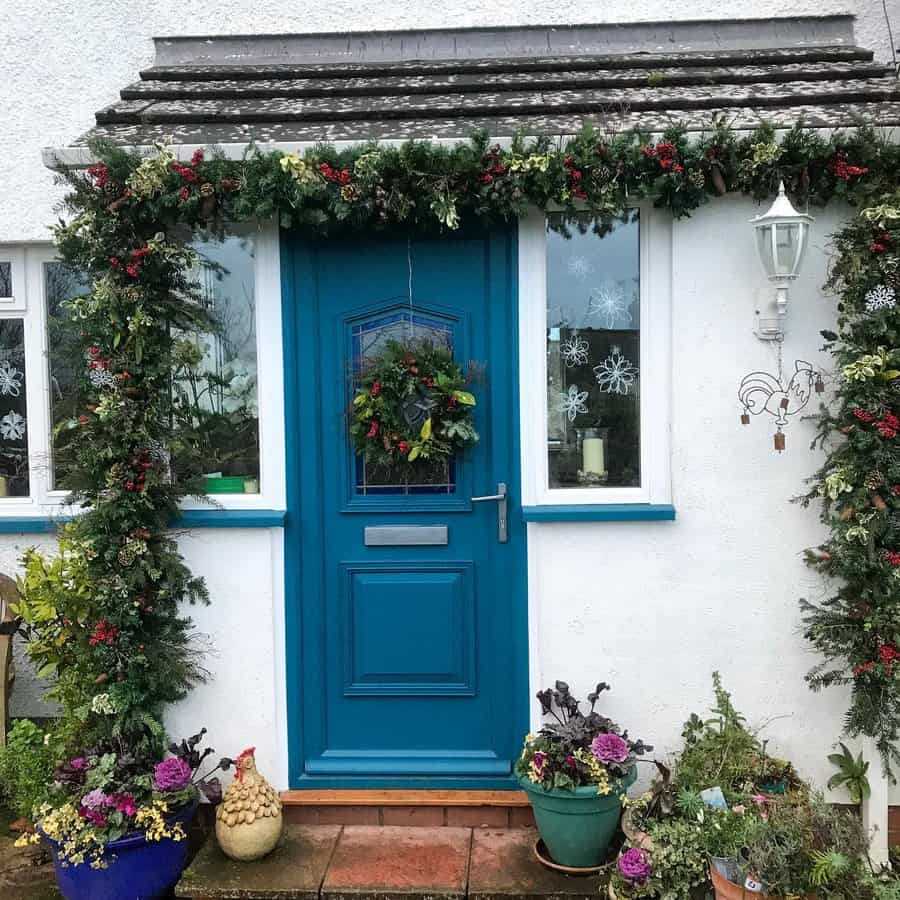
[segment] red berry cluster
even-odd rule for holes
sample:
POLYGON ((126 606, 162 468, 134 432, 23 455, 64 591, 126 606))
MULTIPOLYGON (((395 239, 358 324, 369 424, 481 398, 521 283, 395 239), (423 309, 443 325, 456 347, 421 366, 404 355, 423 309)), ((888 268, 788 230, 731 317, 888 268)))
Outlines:
POLYGON ((886 232, 880 232, 875 235, 874 239, 870 245, 870 249, 872 253, 878 254, 886 252, 893 245, 893 240, 890 234, 886 232))
POLYGON ((900 551, 884 551, 884 556, 888 563, 892 566, 896 567, 900 567, 900 551))
POLYGON ((876 428, 881 436, 887 438, 891 439, 895 438, 900 430, 900 419, 891 412, 886 412, 883 419, 876 423, 876 428))
POLYGON ((103 163, 97 163, 88 166, 87 169, 88 176, 93 180, 95 187, 103 189, 109 181, 109 174, 108 167, 103 163))
POLYGON ((114 644, 119 634, 119 628, 101 619, 96 624, 89 640, 89 645, 94 646, 101 644, 111 645, 114 644))
POLYGON ((900 419, 893 413, 889 411, 885 413, 882 419, 878 420, 876 415, 861 408, 857 407, 852 410, 853 416, 859 421, 866 424, 870 424, 874 422, 876 429, 883 438, 894 439, 900 431, 900 419))
POLYGON ((102 357, 99 348, 91 345, 88 349, 89 362, 88 360, 88 369, 96 371, 104 371, 109 369, 110 360, 102 357))
POLYGON ((204 155, 203 150, 198 148, 193 154, 190 163, 186 165, 175 161, 171 165, 172 169, 187 183, 182 186, 179 192, 179 199, 183 202, 187 200, 190 196, 190 184, 196 184, 199 180, 199 176, 195 168, 204 161, 204 155))
POLYGON ((132 477, 125 482, 125 490, 133 492, 141 492, 145 489, 146 475, 147 471, 152 468, 153 464, 149 451, 145 450, 141 450, 136 453, 131 461, 131 467, 134 473, 132 477))
POLYGON ((869 168, 848 164, 846 152, 838 151, 835 154, 828 167, 837 179, 848 181, 853 178, 869 173, 869 168))
POLYGON ((677 155, 677 149, 673 143, 665 141, 660 143, 646 145, 641 148, 641 152, 647 157, 656 159, 659 163, 661 169, 678 173, 683 172, 683 166, 678 162, 677 155))
POLYGON ((491 184, 495 178, 506 174, 508 170, 502 159, 500 145, 495 145, 486 153, 482 156, 482 165, 484 170, 480 180, 485 184, 491 184))
POLYGON ((339 170, 334 168, 327 163, 321 163, 319 167, 322 175, 326 180, 333 182, 342 186, 348 185, 351 180, 351 172, 347 169, 343 169, 339 170))
MULTIPOLYGON (((125 262, 124 267, 125 271, 130 277, 134 278, 138 277, 145 256, 152 252, 151 247, 142 247, 131 250, 125 262)), ((123 266, 123 261, 118 257, 110 257, 109 262, 111 269, 118 270, 123 266)))
POLYGON ((577 199, 587 199, 587 194, 582 183, 583 175, 583 171, 576 166, 574 157, 566 156, 563 161, 566 170, 569 189, 572 196, 577 199))

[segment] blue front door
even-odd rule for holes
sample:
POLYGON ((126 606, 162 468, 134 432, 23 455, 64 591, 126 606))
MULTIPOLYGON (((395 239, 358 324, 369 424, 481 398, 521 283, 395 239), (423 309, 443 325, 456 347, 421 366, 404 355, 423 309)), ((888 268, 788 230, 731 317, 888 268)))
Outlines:
POLYGON ((520 512, 517 332, 515 238, 512 228, 431 238, 401 235, 286 241, 284 260, 289 512, 285 535, 290 773, 293 787, 511 787, 511 768, 528 721, 525 531, 520 512), (478 399, 475 416, 480 443, 449 464, 425 469, 412 481, 389 470, 370 470, 353 452, 346 423, 356 373, 391 339, 444 343, 463 365, 471 361, 484 373, 472 388, 478 399), (501 541, 497 503, 472 503, 473 496, 494 494, 502 481, 510 494, 506 541, 501 541))

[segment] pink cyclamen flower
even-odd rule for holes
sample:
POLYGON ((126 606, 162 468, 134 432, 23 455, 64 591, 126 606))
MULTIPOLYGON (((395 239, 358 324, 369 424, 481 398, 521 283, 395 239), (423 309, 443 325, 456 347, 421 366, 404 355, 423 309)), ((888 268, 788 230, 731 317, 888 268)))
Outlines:
POLYGON ((602 733, 595 736, 591 745, 591 750, 595 758, 604 763, 622 763, 628 758, 629 752, 628 744, 621 736, 611 733, 602 733))
POLYGON ((623 878, 627 881, 638 884, 644 884, 652 873, 652 867, 649 861, 648 854, 642 849, 634 847, 626 851, 619 857, 618 868, 623 878))
POLYGON ((157 789, 161 791, 172 790, 178 790, 184 788, 190 783, 191 775, 191 768, 185 761, 177 757, 172 757, 157 764, 154 771, 154 782, 157 789))
POLYGON ((108 823, 103 814, 98 810, 81 807, 79 811, 81 818, 85 819, 95 826, 100 827, 106 827, 108 823))
POLYGON ((135 801, 133 796, 129 794, 116 794, 109 798, 111 803, 117 811, 122 813, 127 816, 131 817, 135 816, 137 811, 135 801))
POLYGON ((81 800, 81 806, 86 809, 91 810, 96 810, 109 805, 109 796, 99 789, 95 789, 84 795, 81 800))
POLYGON ((79 771, 87 768, 87 761, 82 757, 78 757, 70 760, 69 765, 73 770, 79 771))

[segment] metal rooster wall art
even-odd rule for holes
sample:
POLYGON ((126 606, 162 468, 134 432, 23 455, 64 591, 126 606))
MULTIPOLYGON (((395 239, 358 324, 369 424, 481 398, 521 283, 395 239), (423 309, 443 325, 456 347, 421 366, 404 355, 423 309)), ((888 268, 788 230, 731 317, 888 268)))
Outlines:
POLYGON ((743 408, 741 419, 743 425, 749 424, 751 414, 758 415, 765 412, 774 417, 776 428, 774 443, 776 451, 782 452, 785 448, 784 426, 788 424, 788 418, 804 410, 814 390, 819 394, 824 388, 821 376, 808 361, 796 360, 791 379, 785 385, 783 377, 760 371, 751 372, 742 379, 738 391, 738 398, 743 408))

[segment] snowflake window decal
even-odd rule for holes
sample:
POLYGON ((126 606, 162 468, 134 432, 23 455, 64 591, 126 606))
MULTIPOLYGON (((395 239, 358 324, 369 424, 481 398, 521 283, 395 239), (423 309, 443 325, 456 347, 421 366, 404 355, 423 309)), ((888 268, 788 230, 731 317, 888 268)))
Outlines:
POLYGON ((593 271, 594 267, 590 260, 583 256, 580 255, 571 257, 568 261, 567 266, 569 272, 580 281, 584 281, 593 271))
POLYGON ((97 388, 113 388, 116 384, 116 378, 114 374, 107 369, 101 368, 94 368, 89 371, 88 377, 91 384, 97 388))
POLYGON ((567 392, 560 392, 559 397, 559 411, 566 414, 569 422, 573 422, 578 414, 584 414, 588 412, 586 404, 589 395, 588 391, 579 391, 578 385, 570 385, 567 392))
POLYGON ((622 355, 619 347, 614 346, 609 356, 593 369, 594 374, 601 391, 608 393, 627 395, 640 371, 627 358, 622 355))
POLYGON ((615 282, 609 281, 603 283, 591 292, 586 314, 588 318, 600 318, 604 328, 609 330, 630 325, 632 321, 632 316, 628 309, 629 304, 626 300, 623 289, 615 282))
POLYGON ((871 313, 880 311, 884 309, 893 309, 896 305, 896 294, 892 287, 884 285, 878 285, 867 292, 865 296, 865 302, 867 311, 871 313))
POLYGON ((15 441, 20 440, 24 437, 26 428, 26 419, 17 412, 12 410, 0 419, 0 435, 4 439, 10 441, 15 441))
POLYGON ((23 381, 23 374, 5 358, 0 364, 0 394, 7 396, 18 397, 20 394, 23 381))
POLYGON ((583 365, 587 363, 589 346, 588 342, 583 338, 576 334, 562 343, 560 350, 560 354, 567 368, 571 368, 577 365, 583 365))

